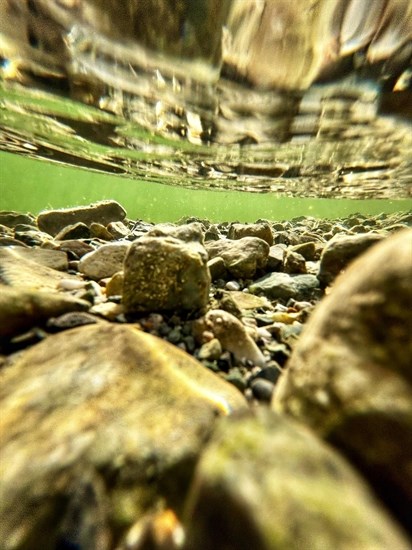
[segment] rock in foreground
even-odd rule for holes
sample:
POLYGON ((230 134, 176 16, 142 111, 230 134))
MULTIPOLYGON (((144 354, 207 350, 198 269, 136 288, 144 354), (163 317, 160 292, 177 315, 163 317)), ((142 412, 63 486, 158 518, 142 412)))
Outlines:
POLYGON ((258 415, 227 418, 218 426, 200 460, 189 497, 186 513, 187 535, 185 550, 210 550, 221 549, 252 550, 307 549, 313 550, 389 549, 405 550, 410 547, 397 528, 379 506, 364 483, 346 462, 334 451, 322 443, 309 431, 288 419, 261 409, 258 415))
POLYGON ((399 518, 410 527, 412 504, 412 338, 412 231, 407 230, 398 233, 375 246, 355 261, 347 271, 337 279, 329 296, 321 302, 306 328, 294 351, 287 370, 278 384, 274 400, 275 408, 311 425, 319 434, 342 450, 363 472, 399 518))
POLYGON ((195 461, 218 415, 223 415, 246 405, 239 391, 206 370, 190 356, 157 338, 127 326, 106 324, 76 328, 48 338, 21 355, 12 365, 0 371, 0 431, 2 478, 0 489, 0 539, 3 550, 74 548, 101 550, 113 547, 128 527, 163 496, 178 504, 191 476, 195 461))

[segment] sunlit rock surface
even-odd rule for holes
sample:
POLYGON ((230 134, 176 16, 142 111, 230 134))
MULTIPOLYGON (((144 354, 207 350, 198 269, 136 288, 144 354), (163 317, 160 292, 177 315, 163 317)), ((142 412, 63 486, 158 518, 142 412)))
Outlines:
POLYGON ((0 486, 0 539, 5 550, 36 548, 52 549, 80 544, 80 548, 101 549, 112 548, 119 536, 147 510, 164 498, 178 506, 190 478, 196 459, 217 417, 245 407, 245 402, 238 390, 209 372, 190 356, 157 338, 130 327, 103 324, 69 330, 33 347, 0 372, 0 432, 2 480, 0 486))

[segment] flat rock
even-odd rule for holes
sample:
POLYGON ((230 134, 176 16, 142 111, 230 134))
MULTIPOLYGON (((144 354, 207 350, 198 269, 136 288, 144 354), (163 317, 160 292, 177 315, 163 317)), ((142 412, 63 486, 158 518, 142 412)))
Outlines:
POLYGON ((169 236, 145 236, 133 242, 130 247, 124 262, 123 304, 126 312, 149 312, 167 310, 197 310, 206 306, 209 297, 210 275, 207 265, 207 255, 203 246, 196 240, 192 242, 185 242, 177 238, 169 236))
POLYGON ((347 235, 337 235, 330 240, 325 246, 320 257, 320 264, 318 276, 319 281, 325 286, 330 285, 335 278, 351 261, 364 252, 371 246, 382 240, 384 237, 377 233, 363 233, 365 234, 347 235))
POLYGON ((164 341, 129 326, 102 324, 75 328, 53 336, 23 353, 9 366, 0 370, 0 416, 2 471, 0 490, 0 541, 6 550, 73 548, 107 550, 116 546, 123 533, 149 509, 165 497, 170 502, 180 502, 187 489, 198 456, 215 423, 217 417, 245 407, 246 403, 238 390, 211 373, 190 356, 164 341))
POLYGON ((0 250, 0 266, 10 256, 10 251, 14 257, 17 257, 32 261, 36 263, 59 271, 68 271, 68 262, 67 255, 64 251, 35 248, 28 248, 19 246, 17 247, 7 247, 8 253, 4 250, 0 250))
POLYGON ((86 254, 80 260, 78 268, 79 272, 94 280, 98 280, 112 276, 117 272, 123 270, 123 262, 130 245, 128 242, 115 242, 102 245, 97 249, 86 254))
POLYGON ((81 222, 89 226, 90 224, 94 222, 106 225, 112 222, 121 221, 125 218, 126 212, 122 206, 115 201, 108 200, 94 203, 88 206, 77 207, 64 209, 43 211, 38 215, 37 220, 38 226, 40 230, 54 236, 65 227, 71 225, 81 222))
POLYGON ((330 293, 315 310, 294 350, 288 367, 278 383, 273 404, 275 408, 308 424, 322 436, 347 454, 369 479, 385 501, 405 524, 411 525, 412 495, 412 341, 411 337, 412 317, 412 230, 406 230, 389 237, 356 260, 335 282, 330 293))
POLYGON ((255 281, 249 287, 250 292, 254 294, 262 294, 270 299, 282 299, 287 300, 291 298, 299 300, 304 300, 312 297, 314 293, 319 287, 319 281, 315 275, 307 274, 292 275, 287 273, 279 272, 270 273, 255 281))
POLYGON ((257 270, 264 269, 267 263, 270 248, 267 242, 257 237, 244 237, 237 240, 221 239, 217 241, 207 241, 205 245, 210 258, 218 256, 224 260, 226 268, 233 277, 246 278, 253 278, 257 270))
POLYGON ((223 548, 242 550, 316 549, 380 549, 393 548, 407 550, 410 545, 395 523, 387 516, 366 485, 345 460, 339 454, 316 438, 311 432, 288 419, 261 408, 258 413, 224 419, 220 422, 199 462, 187 502, 184 520, 187 535, 184 550, 211 550, 223 548))
POLYGON ((63 279, 71 279, 76 280, 76 277, 70 275, 43 264, 51 263, 61 268, 63 264, 61 253, 66 256, 64 252, 45 250, 43 252, 32 249, 25 249, 18 247, 7 247, 5 248, 0 248, 0 283, 10 286, 17 287, 21 286, 39 290, 56 290, 63 279))
POLYGON ((56 293, 40 291, 35 291, 30 288, 10 288, 0 284, 0 338, 7 338, 20 333, 32 327, 46 322, 49 317, 53 317, 61 315, 67 312, 78 311, 85 311, 90 307, 90 303, 70 296, 61 295, 56 293))

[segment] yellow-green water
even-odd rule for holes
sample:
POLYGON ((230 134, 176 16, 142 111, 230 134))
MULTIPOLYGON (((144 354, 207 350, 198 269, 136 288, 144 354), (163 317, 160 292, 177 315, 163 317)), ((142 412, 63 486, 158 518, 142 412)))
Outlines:
POLYGON ((168 221, 175 221, 184 216, 194 216, 215 221, 254 221, 260 218, 273 219, 287 219, 302 215, 331 218, 344 216, 358 212, 371 215, 383 212, 392 212, 412 209, 412 200, 372 200, 293 198, 276 196, 269 194, 255 194, 238 191, 226 191, 194 190, 128 178, 25 157, 15 154, 0 152, 0 209, 7 210, 29 211, 35 214, 44 209, 88 204, 97 200, 110 199, 118 200, 126 208, 129 218, 155 222, 168 221))

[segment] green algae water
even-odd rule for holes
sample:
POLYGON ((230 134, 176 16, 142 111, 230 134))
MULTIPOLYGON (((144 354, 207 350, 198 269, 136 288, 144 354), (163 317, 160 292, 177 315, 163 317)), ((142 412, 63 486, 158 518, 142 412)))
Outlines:
POLYGON ((275 220, 282 220, 304 215, 325 218, 345 217, 352 213, 361 213, 371 215, 383 212, 387 213, 412 209, 411 200, 354 199, 335 199, 289 198, 259 194, 249 194, 239 191, 219 191, 183 189, 160 183, 147 182, 143 180, 131 180, 123 177, 42 161, 2 152, 0 156, 0 209, 5 210, 27 211, 36 214, 42 210, 53 208, 63 208, 75 205, 86 205, 99 200, 114 199, 124 205, 130 218, 154 222, 177 221, 182 218, 192 216, 217 222, 222 221, 236 221, 253 222, 260 218, 275 220))

